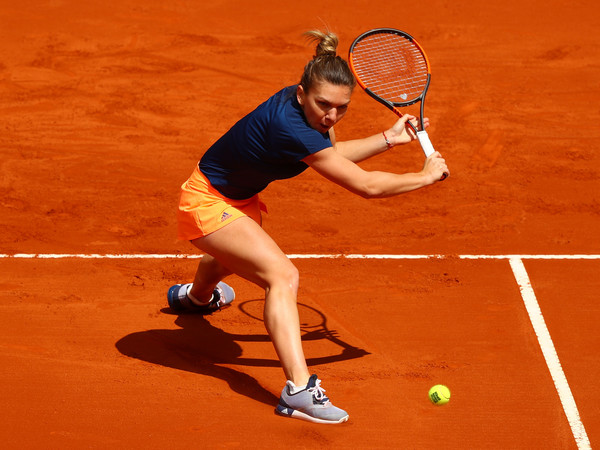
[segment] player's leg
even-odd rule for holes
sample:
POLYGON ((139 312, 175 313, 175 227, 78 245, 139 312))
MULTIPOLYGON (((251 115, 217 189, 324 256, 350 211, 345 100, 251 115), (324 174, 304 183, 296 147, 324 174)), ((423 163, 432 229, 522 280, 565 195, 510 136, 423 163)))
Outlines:
POLYGON ((211 300, 211 297, 215 288, 219 282, 227 276, 231 274, 231 272, 223 266, 220 262, 210 255, 207 254, 202 257, 198 265, 192 286, 189 293, 192 298, 192 301, 196 300, 201 303, 205 303, 211 300))
MULTIPOLYGON (((207 263, 207 267, 213 267, 213 274, 218 272, 216 263, 226 271, 233 272, 265 289, 265 325, 270 335, 286 376, 293 383, 300 386, 308 382, 309 374, 302 347, 297 306, 298 272, 296 268, 267 233, 253 219, 241 217, 228 225, 204 237, 191 241, 195 246, 212 257, 207 263)), ((199 268, 202 278, 204 270, 199 268)))
MULTIPOLYGON (((242 217, 222 228, 204 237, 192 241, 198 248, 212 256, 205 265, 216 274, 221 270, 233 272, 251 281, 265 289, 265 325, 270 335, 288 381, 282 392, 276 411, 280 415, 321 423, 340 423, 348 420, 348 413, 334 406, 324 392, 316 375, 310 377, 302 347, 297 304, 298 272, 296 268, 265 231, 254 221, 247 217, 242 217)), ((207 276, 202 265, 199 269, 201 281, 207 276)))

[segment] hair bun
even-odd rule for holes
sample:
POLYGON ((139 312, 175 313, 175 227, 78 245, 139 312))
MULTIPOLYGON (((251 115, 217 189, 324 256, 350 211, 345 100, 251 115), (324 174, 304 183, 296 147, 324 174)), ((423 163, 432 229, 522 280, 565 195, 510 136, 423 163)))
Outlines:
POLYGON ((316 83, 325 82, 335 85, 348 87, 352 90, 357 83, 346 61, 341 57, 336 54, 338 43, 338 39, 337 35, 331 32, 325 32, 315 30, 305 32, 304 35, 310 43, 316 42, 316 53, 310 61, 306 64, 299 84, 306 94, 316 83))
POLYGON ((336 56, 338 43, 338 39, 337 35, 331 32, 326 33, 319 30, 312 30, 304 33, 310 42, 317 42, 315 58, 322 56, 336 56))

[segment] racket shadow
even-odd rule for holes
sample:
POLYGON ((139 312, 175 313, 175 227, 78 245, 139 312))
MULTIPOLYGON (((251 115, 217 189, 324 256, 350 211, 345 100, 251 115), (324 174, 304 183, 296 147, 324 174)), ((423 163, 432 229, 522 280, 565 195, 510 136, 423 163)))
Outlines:
MULTIPOLYGON (((300 325, 302 341, 328 341, 336 346, 341 351, 337 354, 314 357, 307 357, 306 362, 309 367, 319 365, 359 358, 363 357, 370 354, 368 351, 352 345, 343 340, 335 329, 330 329, 328 325, 326 315, 318 309, 310 305, 299 302, 297 302, 300 319, 300 325)), ((238 308, 247 316, 258 321, 263 321, 263 300, 248 300, 239 304, 238 308)))
MULTIPOLYGON (((254 378, 246 373, 222 365, 232 365, 258 367, 281 367, 279 360, 266 358, 244 358, 241 342, 265 343, 271 341, 266 331, 262 334, 238 334, 227 332, 212 325, 207 316, 195 314, 176 314, 167 307, 160 312, 176 316, 175 323, 180 329, 154 329, 132 333, 118 340, 115 345, 119 352, 129 357, 162 366, 217 378, 227 382, 233 391, 268 405, 275 405, 280 398, 267 390, 254 378)), ((299 310, 306 316, 310 312, 309 320, 314 319, 312 323, 301 323, 304 341, 329 340, 342 349, 338 354, 307 358, 307 364, 311 366, 364 357, 370 353, 348 344, 340 339, 336 331, 328 329, 324 314, 312 307, 299 303, 299 310)), ((262 321, 262 312, 257 312, 259 307, 261 311, 265 300, 249 300, 238 305, 239 309, 249 317, 262 321)))

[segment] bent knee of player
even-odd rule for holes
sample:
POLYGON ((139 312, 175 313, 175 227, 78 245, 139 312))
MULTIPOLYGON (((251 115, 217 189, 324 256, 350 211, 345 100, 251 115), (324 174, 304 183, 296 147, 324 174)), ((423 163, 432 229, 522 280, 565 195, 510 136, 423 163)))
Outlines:
POLYGON ((270 291, 276 290, 283 293, 293 295, 295 298, 299 285, 299 272, 295 265, 291 261, 287 260, 285 263, 279 264, 270 271, 266 278, 267 284, 267 290, 270 291))

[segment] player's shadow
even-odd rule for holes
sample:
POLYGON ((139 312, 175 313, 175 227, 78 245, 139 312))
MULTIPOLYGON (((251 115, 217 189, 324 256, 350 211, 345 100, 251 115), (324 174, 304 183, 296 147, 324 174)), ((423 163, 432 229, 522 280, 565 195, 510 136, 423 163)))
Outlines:
MULTIPOLYGON (((175 323, 181 329, 157 329, 138 332, 130 334, 117 341, 116 348, 124 355, 158 365, 214 377, 226 381, 233 391, 269 405, 275 405, 279 398, 263 387, 256 379, 245 373, 221 364, 231 365, 267 367, 280 367, 279 360, 264 358, 242 358, 243 349, 237 342, 270 342, 269 334, 235 334, 226 332, 210 324, 210 317, 196 314, 182 314, 177 316, 175 323)), ((307 359, 308 366, 336 361, 356 358, 368 355, 367 351, 348 345, 343 345, 343 351, 338 355, 334 355, 307 359)), ((308 340, 326 339, 323 333, 313 332, 302 338, 308 340)), ((175 315, 168 307, 160 312, 175 315)))

